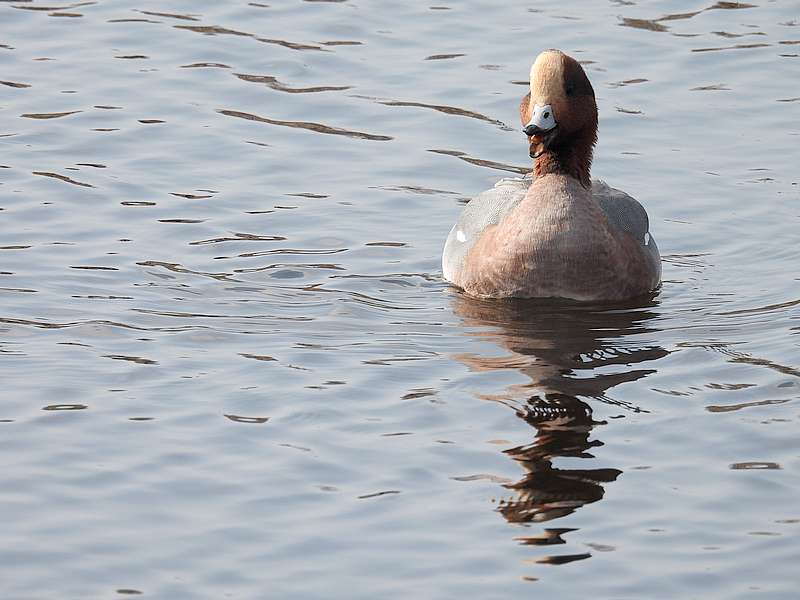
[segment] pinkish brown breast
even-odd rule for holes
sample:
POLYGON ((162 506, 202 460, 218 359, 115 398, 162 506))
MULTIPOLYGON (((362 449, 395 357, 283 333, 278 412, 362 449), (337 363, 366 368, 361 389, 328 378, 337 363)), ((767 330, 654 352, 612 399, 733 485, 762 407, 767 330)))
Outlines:
POLYGON ((453 277, 453 282, 471 295, 479 297, 565 298, 582 301, 614 301, 646 294, 658 286, 658 276, 639 242, 630 234, 612 227, 589 191, 573 178, 558 174, 550 174, 537 179, 531 185, 524 199, 499 222, 486 228, 467 254, 461 268, 453 277))

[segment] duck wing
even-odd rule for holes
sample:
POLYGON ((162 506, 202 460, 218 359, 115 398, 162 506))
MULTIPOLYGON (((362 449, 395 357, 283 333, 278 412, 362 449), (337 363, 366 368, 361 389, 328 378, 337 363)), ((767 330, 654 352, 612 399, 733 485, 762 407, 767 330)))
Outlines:
POLYGON ((524 198, 534 178, 527 176, 520 178, 505 178, 496 183, 494 187, 477 195, 464 208, 458 220, 449 233, 443 251, 442 262, 444 279, 452 281, 460 269, 467 254, 481 234, 488 226, 499 223, 506 214, 524 198))
POLYGON ((605 182, 598 180, 592 180, 592 196, 601 208, 612 227, 618 230, 630 233, 639 243, 645 252, 652 267, 660 279, 661 267, 660 255, 656 242, 649 230, 649 219, 645 208, 636 200, 625 192, 608 186, 605 182))

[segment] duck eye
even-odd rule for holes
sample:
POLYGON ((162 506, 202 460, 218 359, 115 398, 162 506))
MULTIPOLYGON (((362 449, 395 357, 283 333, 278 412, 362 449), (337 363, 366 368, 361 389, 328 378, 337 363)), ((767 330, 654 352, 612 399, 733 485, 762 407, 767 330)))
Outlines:
POLYGON ((571 85, 567 85, 565 91, 567 96, 572 96, 574 92, 574 87, 571 85))
POLYGON ((547 111, 543 114, 543 118, 548 119, 550 115, 549 111, 547 111))

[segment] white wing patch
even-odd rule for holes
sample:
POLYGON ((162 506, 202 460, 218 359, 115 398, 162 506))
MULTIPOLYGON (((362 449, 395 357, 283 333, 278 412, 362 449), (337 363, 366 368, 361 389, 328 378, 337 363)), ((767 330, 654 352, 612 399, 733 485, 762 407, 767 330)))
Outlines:
POLYGON ((458 230, 456 233, 456 239, 460 242, 462 243, 466 241, 466 236, 462 230, 458 230))
POLYGON ((646 232, 644 236, 644 245, 648 245, 650 240, 650 236, 649 232, 646 232))

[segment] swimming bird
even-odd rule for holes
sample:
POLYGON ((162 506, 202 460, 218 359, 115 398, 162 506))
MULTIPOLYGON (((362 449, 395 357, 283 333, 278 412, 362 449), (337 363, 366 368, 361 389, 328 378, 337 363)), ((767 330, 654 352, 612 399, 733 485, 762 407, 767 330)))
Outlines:
POLYGON ((530 70, 530 91, 520 102, 520 117, 534 163, 533 173, 525 177, 504 179, 469 202, 446 240, 442 260, 444 278, 472 296, 484 298, 559 298, 580 301, 612 302, 643 296, 655 290, 660 285, 661 263, 658 248, 650 231, 647 212, 632 196, 589 177, 594 145, 597 140, 598 113, 593 87, 579 62, 558 50, 547 50, 538 55, 530 70))

